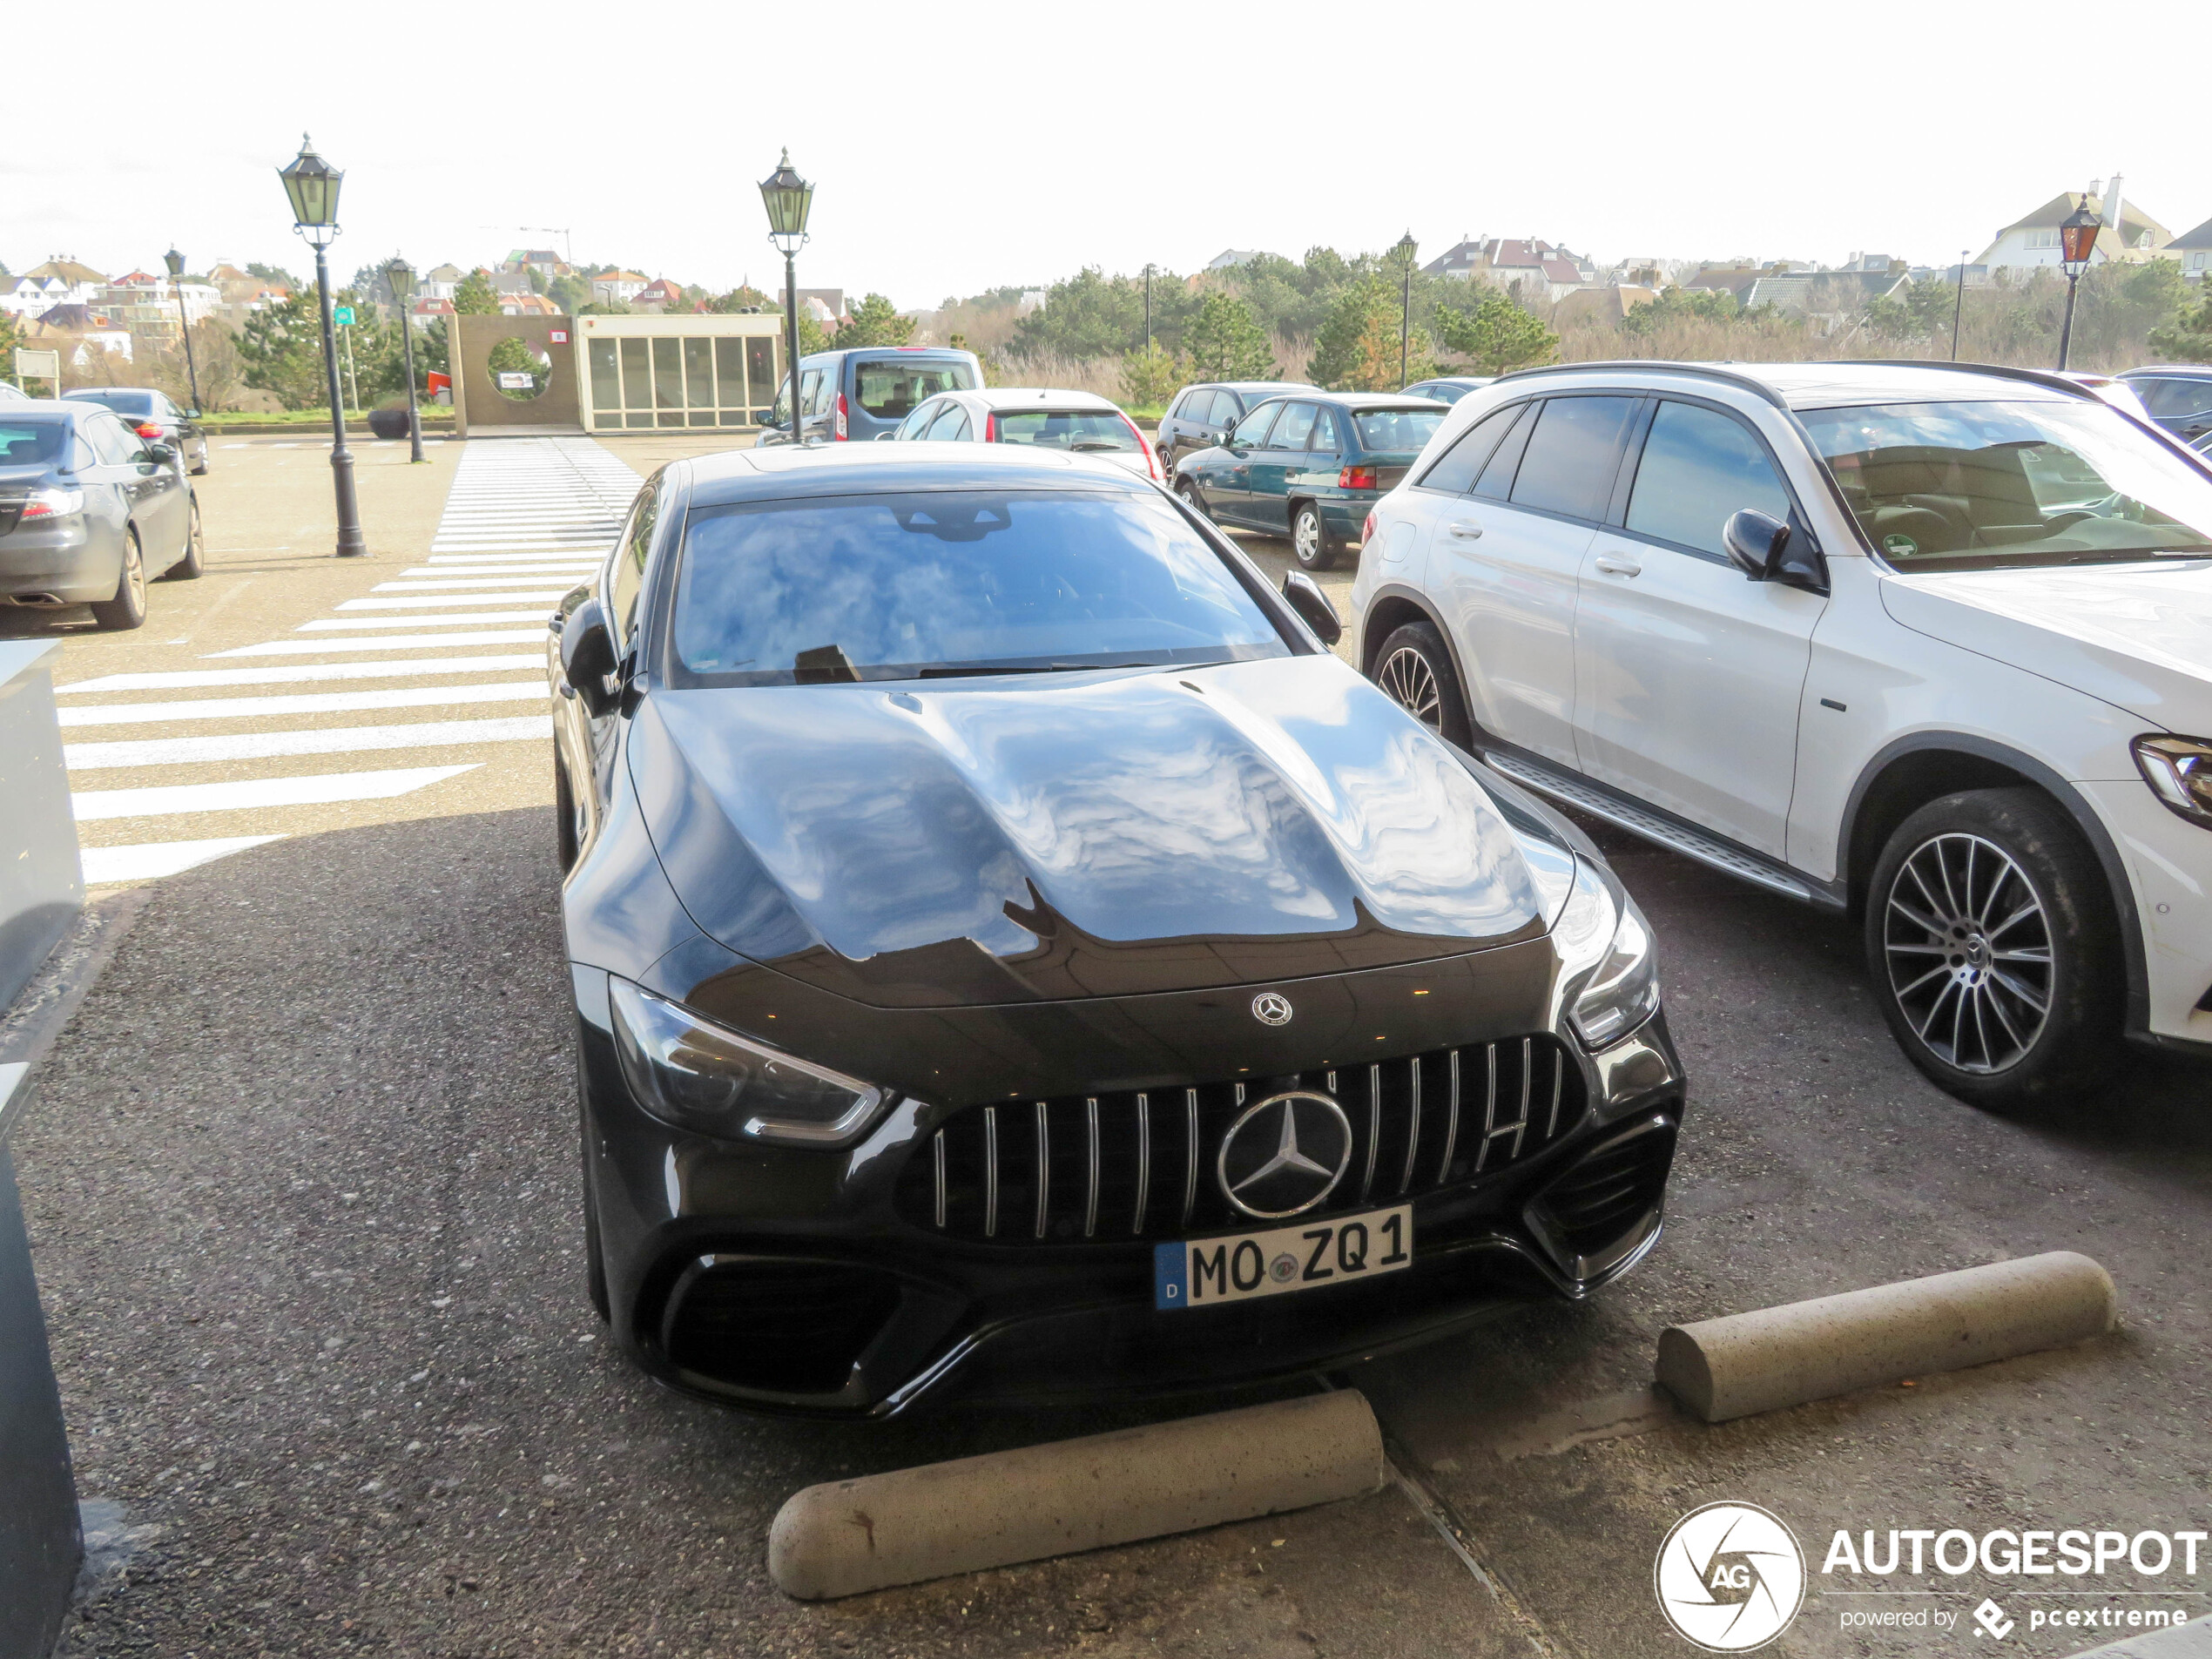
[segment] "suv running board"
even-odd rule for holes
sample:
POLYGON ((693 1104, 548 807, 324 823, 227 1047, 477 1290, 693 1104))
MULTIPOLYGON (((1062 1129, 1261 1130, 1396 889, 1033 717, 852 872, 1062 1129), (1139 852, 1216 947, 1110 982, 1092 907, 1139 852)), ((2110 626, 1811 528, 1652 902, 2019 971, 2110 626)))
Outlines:
POLYGON ((1520 755, 1491 752, 1483 756, 1487 764, 1507 777, 1618 827, 1705 865, 1791 899, 1811 903, 1817 898, 1811 886, 1729 844, 1620 799, 1582 779, 1520 755))

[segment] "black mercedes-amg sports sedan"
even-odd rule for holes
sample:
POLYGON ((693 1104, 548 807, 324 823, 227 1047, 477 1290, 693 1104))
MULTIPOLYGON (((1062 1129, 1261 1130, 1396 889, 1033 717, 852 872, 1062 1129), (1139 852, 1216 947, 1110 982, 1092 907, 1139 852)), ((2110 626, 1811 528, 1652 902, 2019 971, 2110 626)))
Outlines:
POLYGON ((991 445, 733 452, 669 463, 644 486, 604 570, 554 614, 551 651, 564 918, 578 1021, 585 1226, 592 1295, 626 1352, 667 1383, 759 1411, 880 1417, 954 1392, 1004 1397, 1184 1390, 1311 1369, 1452 1331, 1519 1296, 1583 1297, 1655 1244, 1683 1096, 1645 922, 1586 837, 1406 714, 1327 649, 1339 628, 1326 597, 1300 573, 1277 592, 1236 547, 1166 493, 1109 462, 991 445))

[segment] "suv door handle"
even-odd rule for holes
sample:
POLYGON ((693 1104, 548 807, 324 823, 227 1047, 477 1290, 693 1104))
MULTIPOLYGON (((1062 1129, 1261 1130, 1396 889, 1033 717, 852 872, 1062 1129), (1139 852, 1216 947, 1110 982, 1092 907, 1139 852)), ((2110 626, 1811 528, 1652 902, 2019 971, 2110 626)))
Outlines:
POLYGON ((1481 525, 1478 523, 1470 520, 1453 523, 1447 527, 1447 534, 1453 538, 1469 540, 1480 538, 1483 532, 1481 525))
POLYGON ((1633 577, 1639 576, 1642 568, 1641 564, 1630 559, 1614 555, 1599 555, 1594 563, 1600 571, 1608 574, 1633 577))

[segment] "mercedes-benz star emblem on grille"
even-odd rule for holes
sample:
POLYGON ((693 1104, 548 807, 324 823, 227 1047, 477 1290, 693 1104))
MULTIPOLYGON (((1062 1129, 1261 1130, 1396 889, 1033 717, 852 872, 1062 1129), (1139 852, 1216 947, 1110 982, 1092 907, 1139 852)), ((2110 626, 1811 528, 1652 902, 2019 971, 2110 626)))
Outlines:
POLYGON ((1251 1005, 1252 1015, 1264 1024, 1278 1028, 1289 1022, 1293 1014, 1292 1007, 1287 998, 1278 993, 1265 992, 1256 996, 1251 1005))
POLYGON ((1246 1109, 1224 1135, 1217 1161, 1218 1183, 1230 1203, 1244 1214, 1259 1219, 1279 1219, 1298 1215, 1321 1204, 1340 1182, 1352 1160, 1352 1134, 1348 1119, 1332 1098, 1308 1090, 1275 1095, 1246 1109))

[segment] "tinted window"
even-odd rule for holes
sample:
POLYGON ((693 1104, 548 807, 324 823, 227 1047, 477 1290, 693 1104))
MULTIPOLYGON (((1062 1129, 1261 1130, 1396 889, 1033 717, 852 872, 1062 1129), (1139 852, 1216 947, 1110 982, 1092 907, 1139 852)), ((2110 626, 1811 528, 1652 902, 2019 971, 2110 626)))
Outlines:
POLYGON ((903 441, 916 439, 934 416, 934 406, 924 405, 913 411, 902 423, 897 433, 898 438, 903 441))
POLYGON ((31 421, 17 419, 0 418, 0 466, 15 467, 59 464, 70 430, 63 421, 31 421))
POLYGON ((1337 453, 1341 451, 1343 445, 1335 413, 1326 408, 1318 408, 1309 448, 1318 453, 1337 453))
POLYGON ((1357 412, 1352 416, 1362 449, 1370 452, 1419 452, 1437 431, 1445 416, 1441 407, 1430 409, 1399 409, 1357 412))
POLYGON ((1637 401, 1624 396, 1555 397, 1546 403, 1540 413, 1517 474, 1510 498, 1514 504, 1590 520, 1602 516, 1616 474, 1621 440, 1637 401))
POLYGON ((1211 388, 1197 388, 1188 393, 1182 401, 1177 418, 1196 424, 1203 425, 1210 422, 1216 395, 1211 388))
POLYGON ((902 418, 923 400, 949 391, 975 389, 974 372, 966 362, 902 360, 862 361, 853 373, 857 401, 870 415, 884 419, 902 418))
POLYGON ((1050 411, 1041 410, 1000 411, 995 417, 999 442, 1082 452, 1137 452, 1142 446, 1131 425, 1116 412, 1107 410, 1050 411))
POLYGON ((626 541, 617 551, 613 568, 610 604, 610 618, 619 649, 631 636, 639 590, 658 518, 658 489, 650 484, 633 513, 626 541))
POLYGON ((111 416, 99 416, 86 422, 85 433, 101 460, 107 464, 132 464, 142 459, 140 444, 134 435, 129 433, 111 416))
POLYGON ((1318 410, 1312 404, 1298 402, 1287 405, 1269 436, 1268 448, 1278 449, 1302 449, 1305 448, 1313 428, 1318 410))
POLYGON ((1520 406, 1515 419, 1502 442, 1483 468, 1473 494, 1478 496, 1503 502, 1508 496, 1535 421, 1539 406, 1532 403, 1520 406))
POLYGON ((935 492, 750 504, 694 513, 688 524, 673 620, 674 645, 684 671, 727 685, 910 678, 1007 668, 1213 662, 1287 655, 1289 650, 1251 594, 1183 516, 1163 500, 1122 494, 935 492))
POLYGON ((821 369, 801 369, 801 395, 805 411, 809 416, 826 413, 829 407, 829 381, 821 369))
POLYGON ((933 422, 927 435, 932 441, 956 441, 965 437, 969 430, 968 417, 961 406, 948 403, 933 422))
POLYGON ((1492 413, 1474 425, 1426 471, 1419 482, 1421 487, 1454 494, 1465 494, 1473 488, 1474 481, 1525 406, 1514 405, 1492 413))
POLYGON ((67 395, 71 400, 98 403, 124 415, 142 415, 153 413, 155 395, 147 391, 100 388, 74 391, 67 395))
POLYGON ((1714 410, 1670 401, 1661 402, 1642 453, 1626 521, 1628 529, 1724 557, 1721 528, 1736 511, 1750 508, 1786 523, 1791 509, 1788 495, 1761 442, 1734 419, 1714 410))
POLYGON ((2182 379, 2132 379, 2125 382, 2135 391, 2154 416, 2171 420, 2212 408, 2212 381, 2199 381, 2182 379))
POLYGON ((1254 448, 1260 447, 1269 428, 1275 419, 1281 406, 1271 403, 1255 409, 1240 421, 1227 441, 1231 447, 1254 448))

